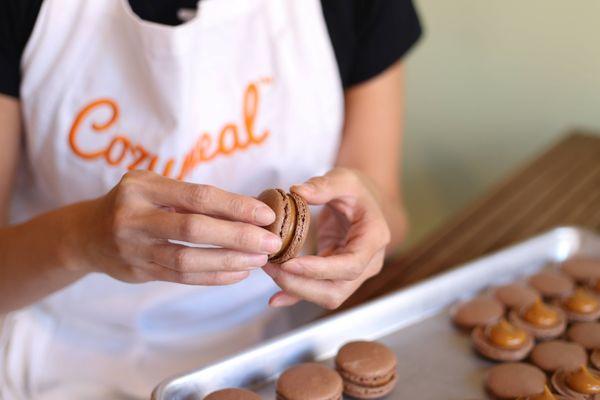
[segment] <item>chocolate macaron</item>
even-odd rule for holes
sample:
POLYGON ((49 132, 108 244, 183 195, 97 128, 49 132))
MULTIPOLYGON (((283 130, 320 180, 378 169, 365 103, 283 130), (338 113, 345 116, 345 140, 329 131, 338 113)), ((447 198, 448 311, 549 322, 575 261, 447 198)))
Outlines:
POLYGON ((542 340, 546 340, 555 338, 559 336, 566 330, 567 322, 567 318, 564 312, 558 307, 545 304, 539 299, 533 303, 523 307, 519 310, 512 310, 509 315, 510 320, 514 325, 523 329, 529 332, 536 338, 542 340))
POLYGON ((535 343, 533 336, 526 331, 508 322, 503 318, 499 322, 483 326, 476 327, 472 332, 471 336, 474 348, 482 355, 490 359, 497 361, 518 361, 526 358, 533 348, 535 343))
POLYGON ((539 294, 536 290, 521 283, 513 283, 497 287, 494 291, 495 297, 508 308, 521 308, 531 304, 539 298, 539 294))
POLYGON ((543 393, 546 382, 546 376, 539 368, 525 363, 505 363, 493 367, 488 370, 486 377, 486 387, 490 394, 496 398, 505 399, 512 399, 520 397, 528 397, 543 393))
POLYGON ((576 369, 568 371, 564 370, 558 370, 553 374, 551 379, 552 385, 557 392, 570 398, 578 400, 600 400, 600 372, 589 368, 585 364, 576 369))
POLYGON ((261 400, 261 397, 257 394, 251 391, 246 389, 236 388, 227 388, 225 389, 219 390, 211 393, 204 398, 204 400, 261 400))
POLYGON ((269 255, 269 262, 279 264, 297 256, 300 252, 308 235, 310 223, 310 212, 307 203, 302 197, 295 193, 287 193, 281 189, 269 189, 262 192, 257 198, 271 208, 275 212, 276 218, 274 222, 265 228, 271 232, 281 237, 282 241, 282 245, 280 249, 277 253, 269 255))
POLYGON ((546 372, 552 373, 560 369, 569 371, 576 369, 582 365, 587 364, 588 357, 584 347, 577 343, 573 343, 561 340, 555 340, 544 342, 537 345, 533 350, 530 357, 531 362, 546 372))
POLYGON ((356 341, 345 344, 339 351, 335 359, 336 368, 344 382, 344 393, 349 396, 360 399, 370 399, 379 398, 387 395, 394 389, 397 379, 397 358, 394 352, 384 345, 380 343, 367 341, 356 341))
POLYGON ((493 297, 482 295, 466 301, 456 304, 451 311, 453 320, 456 325, 464 329, 471 329, 479 325, 486 325, 497 321, 504 315, 504 307, 502 303, 493 297))
POLYGON ((572 325, 567 332, 568 339, 572 341, 580 344, 584 347, 589 350, 595 350, 600 349, 600 322, 580 322, 572 325))
POLYGON ((586 283, 592 280, 600 279, 600 260, 584 258, 576 258, 574 259, 568 260, 562 263, 561 270, 577 281, 582 283, 586 283))
POLYGON ((562 307, 566 314, 570 322, 584 322, 597 320, 600 316, 600 298, 588 289, 579 286, 572 294, 561 300, 562 307))
POLYGON ((559 271, 549 270, 545 270, 534 275, 529 278, 529 284, 539 292, 545 299, 552 299, 564 297, 570 294, 574 289, 575 285, 573 280, 567 275, 559 271))
POLYGON ((277 400, 342 400, 343 384, 342 379, 337 372, 319 363, 304 363, 292 367, 283 372, 277 381, 276 386, 276 396, 277 400))

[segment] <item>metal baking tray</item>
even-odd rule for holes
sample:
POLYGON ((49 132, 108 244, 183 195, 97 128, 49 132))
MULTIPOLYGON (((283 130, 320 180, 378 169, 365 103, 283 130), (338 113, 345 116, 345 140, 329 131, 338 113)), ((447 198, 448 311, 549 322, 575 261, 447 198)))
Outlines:
POLYGON ((318 360, 329 365, 338 348, 346 342, 357 339, 377 339, 394 349, 398 357, 398 384, 388 399, 482 399, 487 397, 481 384, 486 368, 492 363, 474 355, 468 336, 457 331, 449 321, 449 307, 454 303, 492 285, 502 284, 532 274, 549 263, 559 262, 574 256, 600 257, 600 236, 586 230, 570 227, 561 227, 422 282, 345 312, 315 322, 273 339, 237 355, 193 372, 163 381, 153 391, 152 400, 196 400, 215 390, 227 387, 246 387, 254 390, 266 400, 275 399, 274 381, 276 377, 289 366, 308 360, 318 360))

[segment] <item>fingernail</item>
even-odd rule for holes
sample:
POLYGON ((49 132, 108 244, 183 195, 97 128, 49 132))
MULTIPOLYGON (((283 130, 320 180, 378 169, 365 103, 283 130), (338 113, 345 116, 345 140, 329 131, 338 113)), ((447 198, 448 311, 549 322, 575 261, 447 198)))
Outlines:
POLYGON ((272 234, 265 236, 262 243, 262 250, 270 254, 277 252, 280 248, 282 244, 282 239, 277 236, 276 236, 272 234))
POLYGON ((260 206, 254 209, 254 218, 255 222, 261 225, 267 225, 272 223, 275 219, 275 215, 274 211, 270 208, 266 206, 260 206))
POLYGON ((301 274, 303 270, 302 266, 300 264, 293 262, 288 262, 290 263, 285 263, 281 265, 281 267, 284 271, 295 274, 301 274))

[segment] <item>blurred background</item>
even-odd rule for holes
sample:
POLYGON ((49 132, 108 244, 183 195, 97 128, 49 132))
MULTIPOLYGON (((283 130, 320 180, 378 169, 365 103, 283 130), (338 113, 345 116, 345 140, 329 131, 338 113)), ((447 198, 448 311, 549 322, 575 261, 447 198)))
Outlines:
POLYGON ((454 0, 415 0, 425 31, 424 37, 407 59, 407 103, 404 171, 404 191, 411 222, 411 230, 407 245, 419 239, 511 171, 550 145, 574 127, 600 130, 600 1, 592 0, 566 1, 562 0, 496 1, 454 0))

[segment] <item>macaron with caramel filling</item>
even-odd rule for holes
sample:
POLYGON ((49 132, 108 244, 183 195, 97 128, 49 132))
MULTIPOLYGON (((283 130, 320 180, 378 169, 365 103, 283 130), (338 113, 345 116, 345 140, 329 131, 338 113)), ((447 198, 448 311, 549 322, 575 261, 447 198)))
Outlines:
POLYGON ((295 193, 287 193, 281 189, 269 189, 262 192, 257 198, 271 208, 275 213, 276 217, 274 222, 264 228, 282 238, 282 246, 278 252, 269 255, 269 262, 277 264, 281 264, 297 256, 300 252, 308 235, 310 223, 310 212, 307 203, 302 197, 295 193))
POLYGON ((600 349, 600 322, 581 322, 573 324, 568 330, 567 335, 568 339, 572 341, 580 344, 588 350, 593 350, 600 349))
POLYGON ((497 287, 494 291, 495 297, 509 309, 520 308, 534 302, 539 298, 539 294, 536 290, 521 283, 513 283, 497 287))
POLYGON ((552 299, 565 297, 573 291, 575 287, 574 281, 567 275, 559 271, 551 270, 544 270, 530 277, 528 283, 540 293, 543 298, 548 299, 552 299))
POLYGON ((490 296, 482 295, 457 304, 452 308, 451 313, 454 323, 461 328, 469 330, 479 325, 486 325, 498 321, 504 314, 505 310, 503 304, 496 299, 490 296))
POLYGON ((471 336, 474 347, 481 355, 490 359, 498 361, 518 361, 526 358, 535 345, 533 336, 523 329, 514 325, 503 318, 497 322, 483 326, 479 326, 474 329, 471 336))
POLYGON ((486 388, 490 394, 496 398, 505 399, 514 399, 520 397, 527 397, 543 393, 546 382, 546 375, 537 367, 524 363, 505 363, 494 366, 487 371, 485 382, 486 388))
POLYGON ((600 279, 600 260, 588 258, 573 258, 575 259, 568 260, 562 263, 561 270, 580 283, 585 283, 594 280, 600 279))
POLYGON ((552 376, 551 381, 554 388, 558 393, 573 399, 582 400, 600 400, 600 372, 589 368, 585 364, 576 369, 568 371, 564 370, 557 370, 552 376))
POLYGON ((600 318, 600 298, 586 288, 579 287, 570 295, 560 301, 561 306, 570 322, 582 322, 593 321, 600 318))
POLYGON ((518 397, 517 400, 569 400, 568 398, 561 395, 552 393, 548 386, 546 385, 543 392, 542 393, 526 397, 518 397))
POLYGON ((337 372, 319 363, 303 363, 292 367, 283 372, 278 379, 276 383, 276 396, 277 400, 342 400, 343 385, 342 379, 337 372))
POLYGON ((567 319, 564 312, 558 307, 545 304, 539 299, 532 304, 522 307, 519 311, 514 310, 510 312, 509 317, 510 321, 516 326, 521 328, 529 332, 536 338, 542 340, 546 340, 555 338, 559 336, 565 331, 567 324, 567 319))
POLYGON ((546 372, 552 373, 560 369, 569 371, 575 369, 583 365, 587 364, 588 358, 587 353, 584 347, 577 343, 568 342, 563 340, 553 340, 551 341, 543 342, 536 345, 530 355, 530 361, 537 366, 546 372))
POLYGON ((344 394, 359 399, 372 399, 384 397, 394 390, 397 380, 397 357, 393 351, 381 343, 368 341, 356 341, 348 343, 341 347, 335 359, 336 369, 344 381, 344 394))

